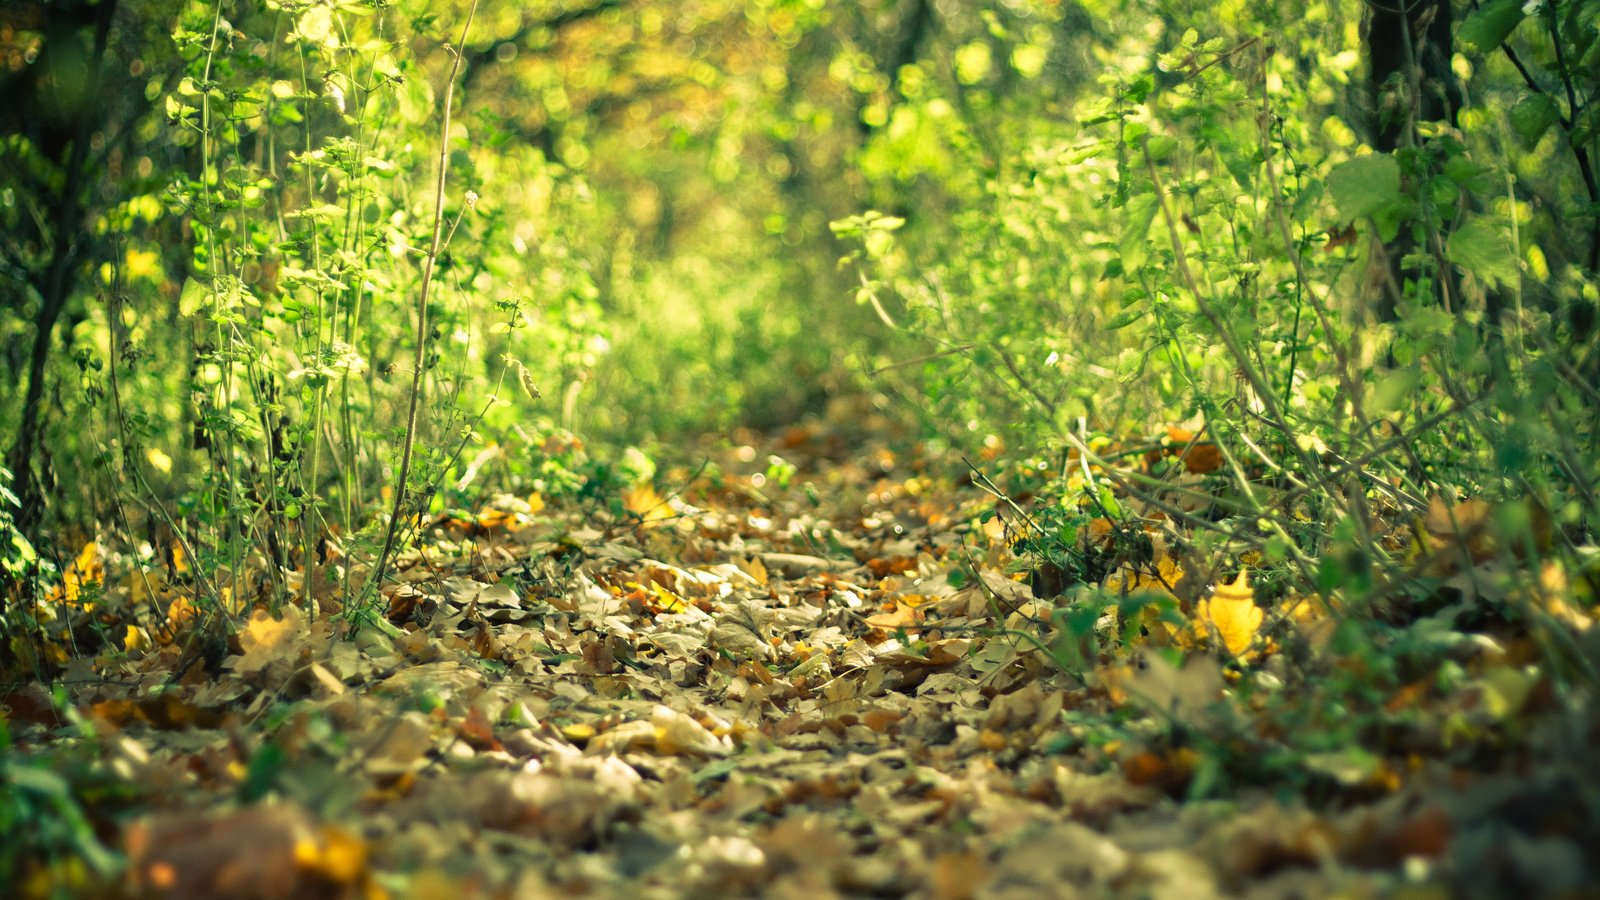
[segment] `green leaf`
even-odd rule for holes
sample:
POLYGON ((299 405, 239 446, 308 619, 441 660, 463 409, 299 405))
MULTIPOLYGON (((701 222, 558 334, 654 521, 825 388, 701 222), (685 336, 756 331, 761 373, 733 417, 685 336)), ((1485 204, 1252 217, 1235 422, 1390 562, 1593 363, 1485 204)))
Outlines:
POLYGON ((691 781, 698 785, 723 779, 738 769, 739 762, 738 758, 724 758, 710 763, 691 774, 691 781))
POLYGON ((187 317, 196 315, 207 303, 210 293, 207 287, 199 281, 193 278, 187 278, 180 293, 179 309, 181 315, 187 317))
POLYGON ((263 798, 276 786, 278 778, 286 760, 286 756, 282 747, 274 743, 269 743, 262 746, 250 759, 245 776, 238 788, 238 798, 245 803, 253 803, 263 798))
POLYGON ((1145 316, 1147 310, 1141 306, 1134 306, 1120 312, 1104 327, 1108 330, 1118 330, 1132 324, 1145 316))
POLYGON ((331 48, 337 46, 338 40, 334 33, 334 24, 331 10, 323 6, 314 6, 305 12, 298 21, 296 31, 301 39, 310 43, 331 48))
POLYGON ((1560 117, 1560 111, 1555 101, 1547 94, 1532 94, 1523 98, 1511 111, 1511 124, 1526 148, 1532 149, 1549 129, 1560 117))
POLYGON ((1119 248, 1124 270, 1129 272, 1137 270, 1144 260, 1147 252, 1146 239, 1160 204, 1156 194, 1142 194, 1129 199, 1124 210, 1124 226, 1119 248))
POLYGON ((1349 786, 1368 783, 1380 769, 1383 760, 1361 746, 1351 746, 1344 749, 1307 754, 1303 759, 1303 764, 1307 770, 1331 778, 1340 783, 1349 786))
POLYGON ((1476 49, 1482 53, 1488 53, 1498 49, 1525 16, 1522 0, 1490 0, 1467 17, 1458 31, 1458 39, 1462 44, 1476 49))
POLYGON ((1368 217, 1401 199, 1400 188, 1401 174, 1399 164, 1392 156, 1375 154, 1345 161, 1334 168, 1327 177, 1327 188, 1342 216, 1348 220, 1368 217))
POLYGON ((13 788, 37 795, 70 800, 71 790, 69 783, 56 772, 34 766, 17 766, 6 773, 7 779, 13 788))
POLYGON ((427 78, 417 77, 407 77, 400 84, 397 91, 400 115, 407 124, 417 125, 427 121, 436 113, 437 106, 433 89, 427 78))
POLYGON ((1503 228, 1491 219, 1476 218, 1469 221, 1450 235, 1446 247, 1446 257, 1469 272, 1497 286, 1514 283, 1520 273, 1516 252, 1503 228))
POLYGON ((1573 127, 1569 136, 1570 143, 1574 146, 1581 146, 1589 143, 1600 129, 1600 104, 1591 103, 1583 108, 1581 112, 1574 117, 1573 127))
POLYGON ((1420 370, 1405 368, 1396 370, 1377 381, 1372 402, 1368 408, 1380 414, 1393 412, 1402 409, 1413 399, 1420 380, 1420 370))
POLYGON ((1164 160, 1180 147, 1178 141, 1170 136, 1158 135, 1151 138, 1147 144, 1146 148, 1152 160, 1157 161, 1164 160))

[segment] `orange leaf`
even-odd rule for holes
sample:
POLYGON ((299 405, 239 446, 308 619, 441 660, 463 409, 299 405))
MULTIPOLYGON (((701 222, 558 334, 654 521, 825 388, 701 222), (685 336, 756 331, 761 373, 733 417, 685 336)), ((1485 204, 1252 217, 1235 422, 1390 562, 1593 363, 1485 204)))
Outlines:
POLYGON ((867 625, 887 631, 893 631, 897 629, 915 626, 922 620, 922 612, 916 607, 909 604, 902 600, 897 599, 892 610, 878 613, 865 619, 867 625))

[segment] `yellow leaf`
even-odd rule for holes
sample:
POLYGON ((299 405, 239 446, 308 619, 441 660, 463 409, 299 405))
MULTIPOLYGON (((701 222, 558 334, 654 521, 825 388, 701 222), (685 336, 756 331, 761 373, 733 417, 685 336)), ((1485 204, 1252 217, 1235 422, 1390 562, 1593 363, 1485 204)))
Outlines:
POLYGON ((173 466, 173 460, 169 455, 158 449, 154 448, 147 448, 146 453, 147 460, 151 466, 163 474, 170 474, 173 466))
POLYGON ((652 583, 651 588, 655 596, 656 601, 663 611, 670 613, 679 613, 685 610, 686 604, 680 597, 661 585, 652 583))
POLYGON ((341 828, 323 825, 316 838, 302 837, 295 843, 295 859, 300 868, 315 873, 336 884, 349 885, 356 882, 366 870, 367 846, 362 839, 341 828))
POLYGON ((745 559, 736 557, 734 561, 739 568, 762 586, 767 586, 770 576, 768 570, 759 555, 753 555, 745 559))
POLYGON ((875 614, 863 620, 870 627, 891 631, 902 628, 910 628, 919 624, 923 618, 923 613, 913 604, 906 602, 906 598, 896 598, 894 608, 888 611, 875 614))
POLYGON ((301 615, 296 607, 286 606, 282 611, 282 619, 274 619, 266 610, 257 610, 238 635, 244 654, 235 661, 235 670, 243 674, 258 672, 267 666, 275 656, 283 652, 289 641, 301 631, 301 615))
POLYGON ((158 643, 164 646, 171 645, 183 631, 199 617, 200 610, 186 597, 178 597, 168 608, 166 621, 156 636, 158 643))
MULTIPOLYGON (((1164 551, 1160 549, 1152 567, 1119 566, 1109 573, 1101 585, 1106 591, 1123 595, 1129 595, 1140 592, 1153 592, 1176 598, 1172 590, 1184 577, 1184 572, 1175 559, 1164 551)), ((1091 534, 1094 527, 1091 522, 1091 534)))
POLYGON ((661 496, 650 483, 645 482, 623 490, 622 499, 625 509, 647 524, 672 516, 672 511, 666 499, 661 496))
POLYGON ((1234 584, 1217 584, 1211 597, 1201 602, 1197 611, 1198 618, 1209 626, 1234 656, 1243 658, 1251 646, 1264 618, 1264 611, 1255 605, 1253 591, 1247 582, 1248 569, 1241 571, 1234 584))
POLYGON ((93 540, 84 546, 74 564, 64 573, 61 586, 51 593, 50 599, 60 599, 70 603, 78 602, 83 588, 90 583, 96 583, 102 580, 104 572, 104 565, 97 544, 93 540))
POLYGON ((595 727, 589 724, 581 723, 576 723, 562 727, 562 734, 567 740, 575 744, 584 744, 596 736, 597 731, 595 727))
POLYGON ((147 281, 153 283, 159 283, 163 275, 158 254, 152 251, 130 248, 125 255, 124 265, 125 275, 129 281, 147 281))

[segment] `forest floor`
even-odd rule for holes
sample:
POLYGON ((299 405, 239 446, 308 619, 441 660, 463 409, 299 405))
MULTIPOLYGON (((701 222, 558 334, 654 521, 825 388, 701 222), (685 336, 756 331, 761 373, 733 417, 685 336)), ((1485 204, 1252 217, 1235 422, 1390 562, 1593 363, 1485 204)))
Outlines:
MULTIPOLYGON (((1143 552, 1117 550, 1127 531, 1096 518, 1078 539, 1112 603, 1088 607, 1017 547, 1023 509, 955 474, 957 467, 809 427, 723 450, 708 469, 671 472, 611 504, 504 495, 471 514, 439 517, 400 563, 383 627, 350 632, 336 610, 251 612, 223 649, 195 662, 181 635, 192 616, 179 572, 136 572, 93 547, 53 599, 62 614, 114 622, 111 648, 48 647, 55 683, 10 683, 0 697, 13 744, 5 777, 35 800, 8 828, 37 828, 69 793, 85 812, 79 862, 33 858, 5 894, 197 897, 819 897, 1600 896, 1600 789, 1593 708, 1544 668, 1529 632, 1491 617, 1389 621, 1383 646, 1355 650, 1326 605, 1257 595, 1235 568, 1203 571, 1165 543, 1183 538, 1146 510, 1143 552)), ((1566 607, 1574 637, 1594 643, 1583 610, 1566 607)), ((334 595, 335 551, 315 593, 334 595)))

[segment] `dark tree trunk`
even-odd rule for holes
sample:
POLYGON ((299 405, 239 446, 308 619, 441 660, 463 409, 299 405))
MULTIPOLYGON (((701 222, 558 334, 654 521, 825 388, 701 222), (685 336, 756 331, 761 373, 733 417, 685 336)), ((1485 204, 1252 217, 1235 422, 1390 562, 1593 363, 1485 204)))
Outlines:
MULTIPOLYGON (((888 80, 887 101, 891 106, 897 102, 901 69, 918 61, 921 48, 934 26, 934 11, 930 0, 911 0, 888 54, 882 65, 888 80)), ((863 138, 869 137, 875 129, 862 118, 858 109, 856 125, 863 138)))
MULTIPOLYGON (((1372 128, 1375 149, 1384 154, 1416 143, 1418 122, 1444 122, 1454 125, 1462 100, 1461 90, 1450 64, 1453 51, 1451 0, 1367 0, 1368 17, 1365 37, 1373 115, 1372 128)), ((1379 314, 1385 322, 1395 319, 1404 282, 1403 259, 1417 249, 1414 237, 1404 226, 1395 240, 1386 246, 1389 273, 1388 284, 1381 296, 1379 314)))
MULTIPOLYGON (((101 0, 93 9, 93 30, 82 103, 70 110, 53 110, 64 116, 32 135, 39 150, 59 160, 64 177, 54 204, 56 213, 49 238, 51 249, 48 265, 30 279, 39 299, 18 436, 8 456, 21 506, 15 520, 25 533, 31 533, 42 517, 44 496, 34 465, 42 433, 46 370, 55 329, 74 291, 87 254, 83 224, 87 198, 90 136, 103 123, 102 79, 106 49, 117 0, 101 0)), ((47 42, 36 65, 46 76, 26 82, 30 94, 42 95, 48 90, 53 54, 71 56, 68 46, 77 43, 86 8, 81 4, 43 5, 42 12, 47 42), (65 22, 51 21, 54 16, 66 16, 65 22)), ((44 96, 21 97, 25 108, 45 109, 49 103, 44 96)), ((22 129, 42 124, 17 121, 22 129)), ((7 85, 7 94, 19 85, 7 85)))

